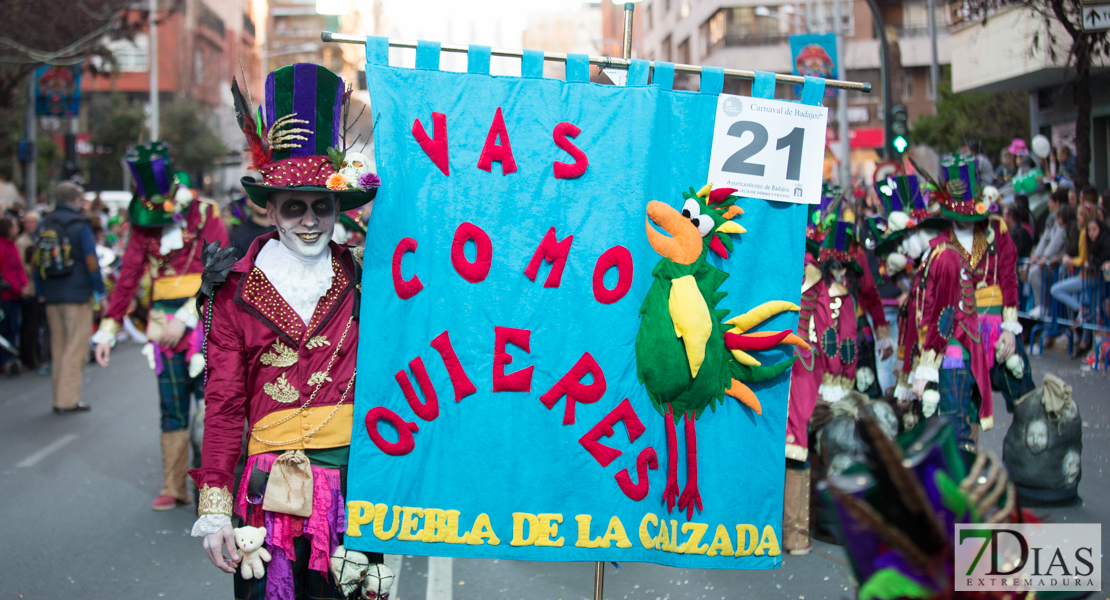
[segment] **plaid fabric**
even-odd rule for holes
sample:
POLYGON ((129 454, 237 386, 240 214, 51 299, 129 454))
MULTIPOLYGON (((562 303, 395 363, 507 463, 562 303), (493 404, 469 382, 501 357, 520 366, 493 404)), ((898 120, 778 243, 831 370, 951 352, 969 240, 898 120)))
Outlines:
POLYGON ((974 451, 976 443, 972 426, 978 423, 978 407, 975 397, 979 394, 971 370, 966 368, 941 369, 939 373, 939 387, 940 401, 937 412, 937 418, 947 419, 951 424, 955 433, 958 447, 974 451))
MULTIPOLYGON (((329 581, 331 575, 308 569, 310 541, 304 536, 294 538, 295 559, 293 563, 293 588, 291 596, 287 595, 282 597, 291 597, 297 600, 347 600, 338 587, 329 581)), ((263 600, 265 596, 267 577, 260 579, 243 580, 238 569, 234 576, 234 591, 236 600, 263 600)))
POLYGON ((1024 364, 1024 370, 1022 379, 1016 379, 1004 364, 996 362, 989 372, 993 389, 998 390, 1003 396, 1008 414, 1013 413, 1015 401, 1035 389, 1031 374, 1031 367, 1023 345, 1019 336, 1016 346, 1016 353, 1021 357, 1024 364))
POLYGON ((168 432, 189 429, 189 412, 191 399, 203 400, 203 385, 202 378, 189 378, 185 353, 176 353, 169 357, 162 356, 163 370, 159 377, 161 428, 163 432, 168 432))

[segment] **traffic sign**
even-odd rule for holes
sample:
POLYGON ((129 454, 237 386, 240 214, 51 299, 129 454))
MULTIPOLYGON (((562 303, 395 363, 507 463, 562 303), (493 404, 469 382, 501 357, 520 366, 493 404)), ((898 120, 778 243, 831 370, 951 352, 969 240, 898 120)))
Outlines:
POLYGON ((1083 29, 1086 31, 1100 31, 1110 29, 1110 4, 1100 4, 1096 5, 1087 5, 1083 6, 1083 29))

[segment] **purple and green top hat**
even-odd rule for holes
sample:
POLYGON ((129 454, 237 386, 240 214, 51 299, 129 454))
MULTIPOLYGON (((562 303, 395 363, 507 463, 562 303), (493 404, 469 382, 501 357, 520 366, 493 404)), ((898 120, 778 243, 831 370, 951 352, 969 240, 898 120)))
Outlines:
MULTIPOLYGON (((344 106, 348 99, 342 78, 324 67, 308 63, 299 63, 273 71, 265 81, 265 117, 254 123, 256 127, 244 127, 252 155, 252 166, 261 174, 261 182, 252 177, 245 177, 240 181, 252 202, 263 207, 275 191, 319 191, 337 194, 341 212, 362 206, 375 197, 380 180, 371 173, 353 172, 346 168, 341 140, 344 125, 342 121, 344 106)), ((234 85, 233 95, 239 91, 234 85)))
POLYGON ((924 196, 924 192, 916 175, 899 175, 876 182, 874 187, 883 205, 887 215, 897 212, 903 212, 916 222, 929 217, 928 207, 924 196))
POLYGON ((948 219, 962 221, 979 221, 989 217, 988 207, 981 195, 982 186, 978 178, 975 156, 955 153, 944 156, 941 161, 941 179, 942 189, 938 191, 937 197, 941 205, 941 215, 948 219))
POLYGON ((852 223, 845 221, 838 221, 829 228, 824 237, 820 254, 821 263, 831 260, 838 260, 844 263, 855 263, 855 242, 853 232, 852 223))
POLYGON ((138 145, 130 149, 125 156, 134 184, 134 193, 128 209, 131 221, 138 226, 163 226, 175 221, 174 216, 180 213, 175 195, 179 187, 192 188, 192 183, 188 175, 173 168, 168 145, 163 141, 138 145))

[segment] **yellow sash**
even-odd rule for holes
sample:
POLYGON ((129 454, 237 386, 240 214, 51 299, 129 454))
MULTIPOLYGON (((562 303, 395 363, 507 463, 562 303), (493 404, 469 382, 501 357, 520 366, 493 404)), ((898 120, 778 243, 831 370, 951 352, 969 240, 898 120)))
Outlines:
POLYGON ((202 274, 198 273, 188 273, 180 276, 163 277, 155 280, 152 287, 152 299, 156 301, 177 299, 190 297, 195 295, 201 286, 202 274))

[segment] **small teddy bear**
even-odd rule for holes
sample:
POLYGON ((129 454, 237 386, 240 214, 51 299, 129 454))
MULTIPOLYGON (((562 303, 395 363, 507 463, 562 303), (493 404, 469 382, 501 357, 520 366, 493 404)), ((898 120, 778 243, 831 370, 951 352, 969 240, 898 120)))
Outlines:
POLYGON ((233 530, 237 546, 241 555, 241 575, 246 581, 253 578, 262 579, 265 575, 265 569, 264 562, 271 561, 271 554, 262 546, 267 532, 265 527, 256 527, 244 526, 233 530))

